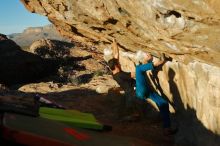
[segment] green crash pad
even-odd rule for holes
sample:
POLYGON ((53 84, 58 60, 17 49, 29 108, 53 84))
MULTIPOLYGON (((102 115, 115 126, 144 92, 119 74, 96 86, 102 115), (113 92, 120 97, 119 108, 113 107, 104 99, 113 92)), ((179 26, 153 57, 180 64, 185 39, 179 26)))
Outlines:
POLYGON ((53 108, 41 107, 40 110, 40 117, 41 117, 57 121, 64 123, 71 126, 74 126, 82 128, 97 130, 104 130, 105 126, 97 121, 93 114, 87 113, 83 113, 76 110, 71 110, 57 109, 53 108))
POLYGON ((23 115, 7 113, 4 113, 2 117, 3 122, 1 126, 1 131, 3 138, 7 139, 7 140, 16 142, 17 143, 32 146, 49 146, 47 145, 56 146, 111 146, 134 146, 132 139, 124 137, 110 135, 106 133, 77 128, 77 127, 67 125, 63 123, 39 117, 32 117, 23 115))

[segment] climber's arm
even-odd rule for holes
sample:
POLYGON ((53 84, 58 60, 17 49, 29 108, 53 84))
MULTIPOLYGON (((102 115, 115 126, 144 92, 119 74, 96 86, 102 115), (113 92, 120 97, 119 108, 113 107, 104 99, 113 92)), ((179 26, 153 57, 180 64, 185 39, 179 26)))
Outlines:
POLYGON ((113 51, 113 56, 114 58, 119 60, 119 49, 117 43, 115 39, 113 39, 112 47, 113 51))
POLYGON ((161 60, 153 62, 153 66, 156 67, 157 67, 163 64, 164 62, 164 60, 161 60))
POLYGON ((165 54, 163 52, 159 60, 154 62, 153 61, 153 66, 156 67, 161 65, 165 63, 166 59, 165 54))

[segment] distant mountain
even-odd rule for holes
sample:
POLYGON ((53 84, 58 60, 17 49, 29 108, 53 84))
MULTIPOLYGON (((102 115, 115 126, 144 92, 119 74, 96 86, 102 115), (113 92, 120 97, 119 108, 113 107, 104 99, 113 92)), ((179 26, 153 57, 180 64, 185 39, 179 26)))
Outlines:
POLYGON ((58 40, 63 41, 68 41, 68 40, 61 36, 59 33, 52 24, 41 27, 30 27, 26 29, 21 33, 14 33, 7 36, 10 40, 11 39, 16 42, 19 46, 23 47, 27 47, 31 45, 34 41, 45 38, 48 39, 58 40))

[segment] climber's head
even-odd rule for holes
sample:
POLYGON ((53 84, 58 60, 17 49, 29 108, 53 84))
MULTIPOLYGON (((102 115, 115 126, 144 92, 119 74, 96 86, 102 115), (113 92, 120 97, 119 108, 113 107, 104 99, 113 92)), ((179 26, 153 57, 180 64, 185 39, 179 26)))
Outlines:
POLYGON ((109 59, 108 64, 109 68, 113 71, 116 70, 120 70, 120 65, 118 61, 119 60, 114 58, 110 60, 109 59))
POLYGON ((149 53, 145 53, 144 60, 143 58, 143 63, 151 62, 153 59, 152 55, 149 53))
POLYGON ((153 60, 153 58, 151 54, 147 52, 144 52, 140 50, 136 53, 136 58, 137 62, 139 62, 143 64, 147 63, 153 60))

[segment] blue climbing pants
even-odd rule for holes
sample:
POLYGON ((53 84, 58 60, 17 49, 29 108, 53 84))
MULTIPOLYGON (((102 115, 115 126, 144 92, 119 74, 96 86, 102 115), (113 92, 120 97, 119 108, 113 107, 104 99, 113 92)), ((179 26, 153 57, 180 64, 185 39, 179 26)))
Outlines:
POLYGON ((158 107, 160 111, 161 116, 163 121, 163 127, 166 128, 170 127, 170 118, 169 105, 167 101, 162 97, 156 93, 155 92, 151 92, 153 93, 150 93, 148 98, 149 98, 155 102, 158 107))

